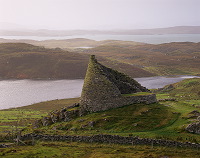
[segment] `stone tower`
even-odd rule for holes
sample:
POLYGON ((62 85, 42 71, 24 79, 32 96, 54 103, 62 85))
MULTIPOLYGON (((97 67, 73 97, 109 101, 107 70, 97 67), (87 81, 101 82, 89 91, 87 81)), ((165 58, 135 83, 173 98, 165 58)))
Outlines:
POLYGON ((133 96, 128 97, 127 95, 126 97, 122 94, 130 94, 140 92, 149 92, 149 90, 139 84, 138 82, 126 75, 110 68, 108 68, 97 62, 94 55, 91 55, 86 74, 82 91, 80 102, 81 107, 82 111, 91 112, 102 111, 135 103, 143 102, 147 103, 151 103, 156 102, 156 98, 154 94, 147 95, 133 96))

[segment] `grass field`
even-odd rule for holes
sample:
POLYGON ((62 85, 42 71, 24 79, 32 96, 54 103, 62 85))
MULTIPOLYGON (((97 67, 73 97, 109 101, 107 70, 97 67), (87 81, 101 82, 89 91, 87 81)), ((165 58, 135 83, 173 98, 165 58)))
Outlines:
MULTIPOLYGON (((192 120, 187 118, 189 113, 194 110, 198 110, 200 109, 190 104, 193 100, 190 101, 170 101, 162 102, 158 104, 154 104, 146 105, 136 104, 103 112, 99 112, 84 116, 76 119, 69 122, 56 123, 48 127, 43 127, 39 129, 35 129, 34 132, 43 134, 76 135, 81 135, 104 134, 112 134, 126 136, 131 135, 143 137, 162 139, 174 140, 183 141, 200 142, 200 138, 199 135, 194 134, 186 132, 184 129, 192 120), (90 126, 91 121, 93 125, 90 126)), ((159 95, 158 93, 158 99, 163 98, 163 94, 159 95)), ((195 100, 197 104, 200 104, 200 101, 195 100)), ((167 94, 164 96, 168 98, 167 94)))
MULTIPOLYGON (((87 115, 68 122, 56 123, 49 127, 57 130, 52 133, 67 134, 77 134, 81 135, 96 134, 106 133, 126 135, 130 134, 131 132, 142 131, 142 132, 162 128, 165 126, 167 126, 176 120, 178 116, 177 114, 173 114, 167 107, 163 107, 159 104, 148 105, 142 104, 137 104, 133 105, 127 106, 120 108, 114 109, 103 112, 99 112, 87 115)), ((37 132, 46 133, 50 134, 53 131, 49 131, 46 127, 39 129, 42 131, 36 130, 37 132)))
POLYGON ((0 157, 7 158, 44 158, 46 157, 51 158, 191 158, 191 157, 195 158, 199 158, 200 151, 187 149, 180 149, 161 147, 156 147, 152 148, 149 146, 133 146, 127 145, 105 144, 90 143, 62 142, 40 142, 36 142, 35 146, 14 146, 10 148, 4 149, 0 149, 0 157))
POLYGON ((68 99, 56 100, 45 102, 43 102, 27 106, 9 109, 3 110, 0 111, 0 131, 1 135, 9 135, 16 132, 18 128, 22 129, 28 127, 26 126, 30 126, 35 120, 40 119, 45 116, 48 115, 48 112, 59 109, 66 106, 71 105, 74 103, 79 101, 79 98, 75 98, 73 99, 68 99))

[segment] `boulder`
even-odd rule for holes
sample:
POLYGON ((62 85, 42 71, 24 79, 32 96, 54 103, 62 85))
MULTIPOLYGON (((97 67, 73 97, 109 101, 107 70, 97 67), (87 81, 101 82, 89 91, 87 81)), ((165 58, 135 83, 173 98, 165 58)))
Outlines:
POLYGON ((188 114, 192 114, 196 116, 200 116, 200 112, 197 110, 195 110, 191 112, 188 114))
POLYGON ((78 110, 70 110, 72 111, 68 111, 64 112, 65 117, 64 121, 66 122, 76 118, 76 117, 80 117, 79 116, 80 111, 78 110))
POLYGON ((47 126, 53 124, 52 119, 49 117, 44 117, 41 119, 43 126, 47 126))
POLYGON ((198 123, 193 123, 189 124, 186 128, 186 132, 187 131, 191 133, 200 134, 200 122, 196 122, 198 123))

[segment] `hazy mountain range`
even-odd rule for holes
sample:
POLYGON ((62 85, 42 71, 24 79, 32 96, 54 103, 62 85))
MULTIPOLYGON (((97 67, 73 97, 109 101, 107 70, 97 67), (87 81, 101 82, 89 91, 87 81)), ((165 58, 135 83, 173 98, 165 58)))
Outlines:
POLYGON ((144 35, 163 34, 200 34, 200 26, 180 26, 164 28, 144 29, 140 29, 120 30, 45 30, 47 29, 34 30, 26 29, 22 27, 17 27, 10 25, 1 25, 0 23, 0 36, 61 36, 80 35, 96 35, 101 34, 120 35, 144 35))

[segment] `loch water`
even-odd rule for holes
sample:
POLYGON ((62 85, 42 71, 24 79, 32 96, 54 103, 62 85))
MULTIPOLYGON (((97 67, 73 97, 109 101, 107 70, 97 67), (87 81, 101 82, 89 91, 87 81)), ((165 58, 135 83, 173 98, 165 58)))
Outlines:
MULTIPOLYGON (((78 79, 80 80, 1 80, 0 83, 0 109, 5 109, 24 106, 40 102, 50 100, 80 97, 83 84, 84 80, 78 79)), ((181 81, 182 80, 186 78, 192 78, 196 76, 190 76, 168 77, 158 76, 156 77, 135 78, 140 84, 150 89, 159 88, 160 88, 166 85, 181 81)))

